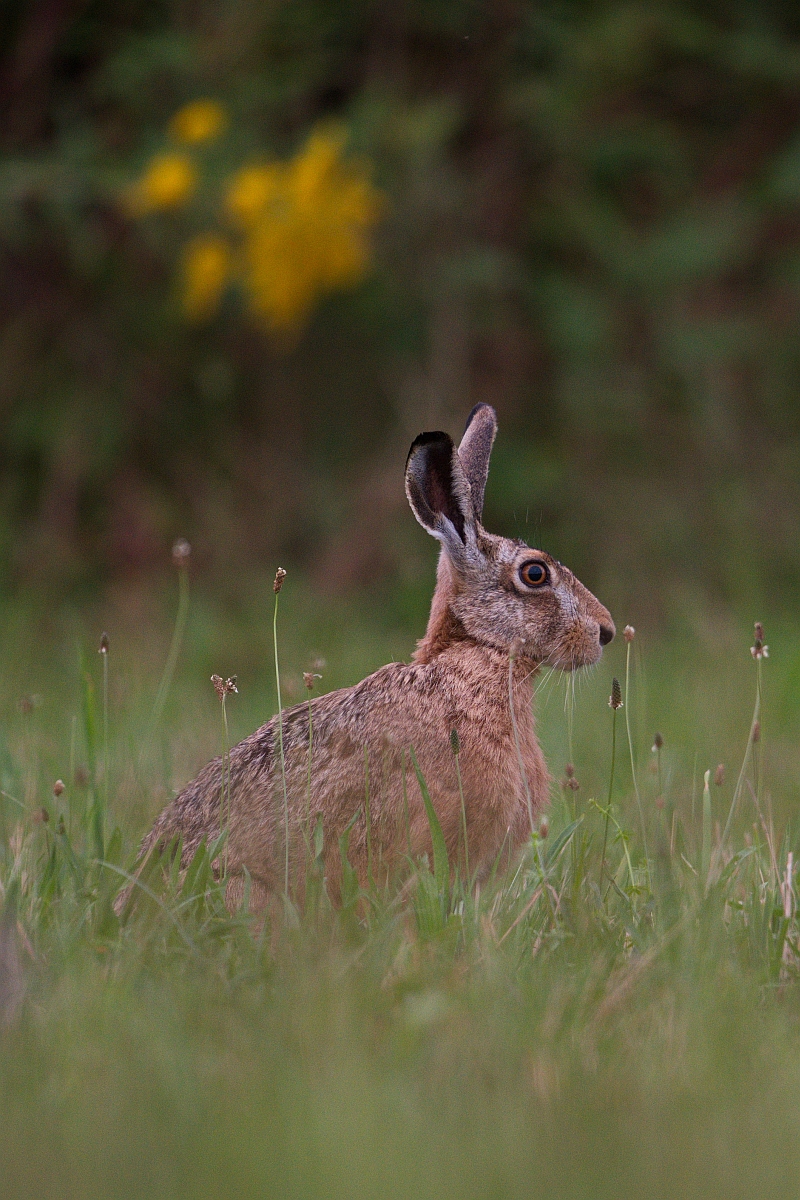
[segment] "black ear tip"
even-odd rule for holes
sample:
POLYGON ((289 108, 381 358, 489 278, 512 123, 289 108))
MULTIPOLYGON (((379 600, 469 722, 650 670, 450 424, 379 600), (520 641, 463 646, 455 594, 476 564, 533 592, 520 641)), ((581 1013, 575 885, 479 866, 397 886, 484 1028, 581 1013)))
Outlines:
POLYGON ((442 431, 430 431, 421 433, 415 438, 410 447, 406 462, 406 467, 417 450, 424 448, 445 448, 449 451, 452 450, 454 443, 448 434, 442 431))
POLYGON ((496 422, 496 413, 493 407, 489 404, 485 402, 480 402, 473 407, 468 416, 465 426, 465 434, 471 424, 479 412, 487 409, 487 415, 491 415, 492 419, 496 422))

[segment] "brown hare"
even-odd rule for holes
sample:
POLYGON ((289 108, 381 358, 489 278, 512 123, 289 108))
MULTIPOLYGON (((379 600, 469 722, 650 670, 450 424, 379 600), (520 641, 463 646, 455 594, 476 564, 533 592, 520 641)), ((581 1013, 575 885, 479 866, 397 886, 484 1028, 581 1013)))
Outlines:
POLYGON ((595 663, 616 632, 609 612, 562 564, 522 542, 489 534, 481 526, 484 492, 496 427, 495 411, 484 403, 472 410, 459 448, 444 432, 422 433, 411 446, 405 472, 406 494, 417 521, 442 544, 428 627, 410 664, 390 663, 354 686, 315 698, 311 703, 313 729, 310 797, 308 789, 309 711, 306 703, 282 711, 285 789, 276 716, 230 752, 230 812, 221 812, 221 760, 216 758, 164 809, 142 845, 143 854, 180 840, 185 865, 203 840, 210 844, 227 822, 228 904, 235 906, 243 895, 245 868, 251 879, 250 905, 259 909, 286 886, 287 836, 289 891, 302 899, 309 840, 321 819, 326 886, 333 900, 339 897, 341 866, 338 839, 350 824, 350 861, 362 880, 384 878, 408 861, 432 850, 431 832, 411 756, 412 748, 442 827, 451 863, 464 860, 464 826, 471 875, 484 876, 500 856, 512 858, 530 836, 532 820, 548 801, 549 775, 537 740, 532 706, 534 677, 542 663, 568 670, 595 663), (464 816, 453 747, 459 747, 464 816))

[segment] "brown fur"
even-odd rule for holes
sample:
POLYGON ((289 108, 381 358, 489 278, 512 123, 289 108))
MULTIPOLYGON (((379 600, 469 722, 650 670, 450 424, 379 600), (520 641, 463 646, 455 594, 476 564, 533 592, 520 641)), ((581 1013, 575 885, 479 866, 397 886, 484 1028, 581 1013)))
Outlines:
MULTIPOLYGON (((502 853, 512 858, 530 835, 530 821, 548 801, 549 776, 536 736, 532 707, 534 678, 542 662, 570 669, 595 662, 601 654, 600 633, 608 640, 615 630, 609 613, 562 564, 524 544, 487 534, 478 521, 495 427, 494 412, 485 404, 473 412, 459 451, 444 434, 422 435, 413 445, 407 468, 407 491, 416 516, 443 543, 428 627, 410 664, 389 664, 354 686, 313 699, 312 795, 307 790, 309 730, 307 703, 282 712, 289 818, 290 887, 301 899, 309 844, 319 814, 324 834, 324 867, 329 894, 338 899, 341 871, 338 839, 351 821, 350 859, 362 882, 400 871, 408 858, 432 853, 431 834, 410 755, 412 747, 428 786, 453 864, 464 860, 460 794, 450 734, 458 731, 470 869, 484 876, 502 853), (520 580, 519 567, 532 558, 547 566, 548 585, 532 590, 520 580), (509 698, 510 673, 519 748, 517 752, 509 698)), ((276 717, 231 750, 228 865, 232 875, 228 902, 235 903, 242 893, 243 867, 254 881, 251 902, 258 908, 283 887, 285 845, 283 792, 276 717)), ((217 757, 166 807, 143 842, 143 853, 181 837, 185 864, 203 839, 210 843, 220 831, 221 762, 217 757)))

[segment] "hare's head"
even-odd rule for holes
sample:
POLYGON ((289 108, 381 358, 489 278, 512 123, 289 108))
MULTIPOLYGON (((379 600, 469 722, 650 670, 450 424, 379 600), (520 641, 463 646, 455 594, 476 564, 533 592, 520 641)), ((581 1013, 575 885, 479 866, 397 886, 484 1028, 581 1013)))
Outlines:
POLYGON ((544 552, 533 549, 522 542, 489 534, 481 526, 484 492, 496 427, 496 414, 488 404, 481 404, 472 410, 459 448, 444 432, 422 433, 411 446, 406 467, 406 493, 413 512, 422 526, 443 545, 432 620, 455 619, 469 638, 495 648, 569 670, 595 663, 616 632, 609 611, 578 581, 571 571, 544 552))

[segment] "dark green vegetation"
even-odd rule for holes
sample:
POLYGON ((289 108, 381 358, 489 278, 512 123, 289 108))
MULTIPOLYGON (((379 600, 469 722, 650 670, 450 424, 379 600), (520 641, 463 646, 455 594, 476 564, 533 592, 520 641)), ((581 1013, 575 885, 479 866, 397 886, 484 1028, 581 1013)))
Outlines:
MULTIPOLYGON (((748 740, 759 667, 750 656, 751 634, 735 628, 650 646, 640 629, 631 646, 630 695, 625 693, 626 645, 620 636, 593 675, 579 679, 571 721, 571 688, 562 676, 544 677, 538 696, 542 738, 556 779, 578 781, 578 789, 556 785, 547 836, 534 838, 523 862, 474 895, 460 880, 449 885, 441 862, 421 863, 411 889, 359 895, 353 888, 340 912, 331 911, 318 881, 308 908, 259 927, 243 912, 230 916, 203 854, 183 882, 151 872, 133 913, 120 925, 110 907, 154 806, 222 745, 219 702, 207 677, 237 671, 240 693, 227 699, 232 740, 275 710, 270 638, 271 590, 266 580, 232 613, 202 597, 191 604, 184 655, 157 728, 148 740, 148 726, 168 640, 163 622, 147 614, 161 638, 136 631, 146 605, 103 608, 111 633, 108 658, 97 656, 96 616, 36 619, 9 607, 3 613, 3 689, 2 998, 6 1026, 0 1035, 0 1152, 4 1194, 16 1197, 246 1196, 307 1197, 740 1197, 793 1192, 800 1167, 800 1006, 794 888, 786 888, 787 854, 797 848, 797 628, 768 628, 771 657, 760 664, 764 701, 727 842, 722 837, 748 740), (626 730, 629 715, 649 859, 645 859, 626 730), (627 705, 614 714, 607 704, 615 674, 627 705), (104 667, 108 668, 108 742, 104 732, 104 667), (615 778, 609 795, 612 722, 616 741, 615 778), (600 857, 607 826, 606 872, 600 857)), ((325 652, 322 688, 343 684, 413 644, 409 629, 352 606, 321 604, 290 576, 281 596, 283 694, 301 688, 299 673, 325 652)))
POLYGON ((336 588, 384 577, 413 578, 420 563, 399 484, 403 454, 420 428, 457 428, 478 399, 497 405, 501 430, 487 502, 488 523, 550 543, 612 606, 635 596, 663 619, 713 598, 744 605, 754 593, 789 596, 798 583, 800 494, 797 324, 800 313, 800 18, 795 0, 489 3, 460 0, 372 3, 355 0, 243 0, 235 6, 130 0, 114 5, 10 0, 0 20, 0 91, 4 113, 0 167, 0 542, 4 579, 54 577, 74 588, 159 562, 173 535, 186 534, 218 575, 254 561, 298 561, 336 588), (118 197, 164 140, 168 120, 183 103, 208 95, 230 112, 230 135, 213 169, 222 174, 253 155, 291 156, 320 119, 339 118, 389 199, 370 280, 325 302, 295 349, 274 347, 232 303, 206 329, 183 326, 174 300, 178 250, 209 218, 205 191, 189 209, 136 222, 125 216, 118 197))

